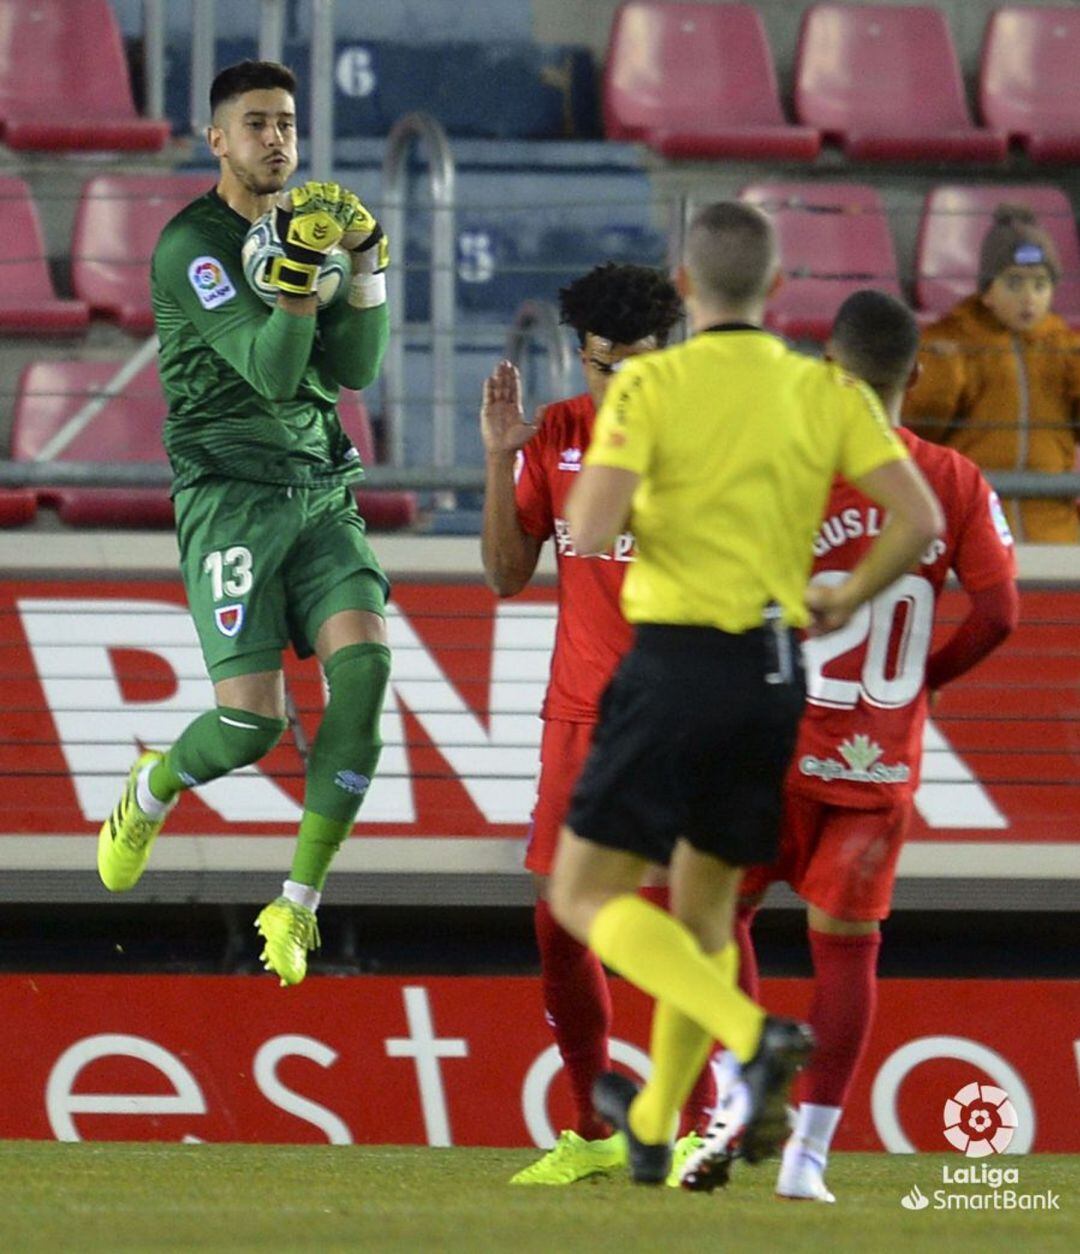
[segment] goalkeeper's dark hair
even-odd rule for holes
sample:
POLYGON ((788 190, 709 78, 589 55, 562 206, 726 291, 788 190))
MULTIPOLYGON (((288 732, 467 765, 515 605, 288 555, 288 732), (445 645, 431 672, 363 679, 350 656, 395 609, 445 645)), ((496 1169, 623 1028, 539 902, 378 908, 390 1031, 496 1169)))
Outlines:
POLYGON ((574 329, 583 348, 588 333, 604 337, 614 343, 629 345, 653 334, 661 347, 666 343, 672 329, 682 316, 682 304, 674 285, 662 272, 647 266, 609 262, 598 266, 559 291, 560 322, 574 329))
POLYGON ((281 89, 295 95, 297 85, 295 76, 289 68, 277 62, 269 61, 245 60, 222 69, 214 78, 210 92, 211 117, 219 106, 247 92, 255 90, 281 89))
POLYGON ((862 289, 850 295, 837 312, 830 337, 830 347, 840 365, 878 390, 902 389, 906 384, 916 359, 919 343, 919 331, 914 315, 904 303, 887 293, 873 289, 862 289))

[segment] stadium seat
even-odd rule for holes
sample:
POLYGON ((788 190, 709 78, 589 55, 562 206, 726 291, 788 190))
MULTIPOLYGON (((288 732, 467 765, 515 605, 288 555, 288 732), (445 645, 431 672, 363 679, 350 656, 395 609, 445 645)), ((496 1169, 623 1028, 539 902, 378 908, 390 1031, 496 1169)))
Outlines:
POLYGON ((37 494, 32 488, 15 488, 13 489, 0 489, 0 528, 9 528, 29 524, 37 515, 37 494))
MULTIPOLYGON (((123 362, 69 361, 36 362, 26 367, 20 380, 12 429, 11 460, 32 461, 47 449, 56 461, 167 463, 161 437, 167 408, 153 359, 112 395, 123 362)), ((63 522, 76 526, 172 527, 173 511, 167 488, 138 488, 48 487, 37 490, 37 504, 56 509, 63 522)), ((387 529, 411 525, 418 511, 413 493, 360 490, 356 495, 371 529, 387 529)), ((341 421, 367 464, 374 463, 374 443, 366 411, 357 393, 342 392, 341 421)), ((27 521, 18 515, 19 501, 0 502, 0 526, 27 521)))
MULTIPOLYGON (((56 440, 66 441, 51 456, 62 461, 117 462, 163 462, 165 457, 160 439, 166 410, 154 361, 150 361, 118 395, 103 399, 102 394, 124 363, 88 361, 35 362, 26 367, 19 382, 12 429, 11 458, 15 461, 31 461, 56 440)), ((67 487, 38 489, 38 504, 56 509, 62 521, 72 525, 95 525, 169 527, 174 520, 167 489, 113 489, 67 487)))
POLYGON ((604 112, 606 133, 609 139, 639 141, 665 156, 679 158, 813 159, 821 147, 817 130, 789 125, 782 114, 774 66, 759 14, 748 4, 662 3, 651 0, 629 0, 620 6, 614 18, 604 75, 604 112))
POLYGON ((897 276, 898 267, 888 221, 882 201, 874 188, 858 184, 779 182, 746 186, 739 198, 762 208, 772 219, 777 231, 785 280, 766 310, 766 326, 793 339, 825 340, 837 310, 849 293, 870 286, 902 298, 897 276))
POLYGON ((925 199, 916 248, 915 301, 921 310, 940 315, 976 289, 980 244, 992 221, 993 211, 999 203, 1023 204, 1032 209, 1057 246, 1063 274, 1054 296, 1054 309, 1073 323, 1080 321, 1080 245, 1069 197, 1055 186, 981 185, 945 185, 932 189, 925 199))
POLYGON ((1077 88, 1077 68, 1080 63, 1080 12, 1074 7, 999 8, 991 17, 985 34, 979 80, 979 101, 984 122, 1018 139, 1035 162, 1072 162, 1080 160, 1080 92, 1077 88))
POLYGON ((795 63, 795 103, 798 120, 819 129, 827 139, 839 141, 846 155, 855 160, 1003 161, 1007 151, 1006 136, 972 125, 955 48, 944 15, 935 7, 823 4, 810 7, 803 16, 795 63))
MULTIPOLYGON (((419 512, 415 492, 359 488, 355 492, 358 506, 369 528, 373 530, 393 530, 412 526, 419 512)), ((378 463, 377 451, 368 413, 359 392, 342 390, 339 406, 339 414, 343 427, 356 447, 364 464, 369 467, 378 463)))
POLYGON ((88 304, 92 312, 113 318, 128 331, 148 334, 153 328, 149 283, 150 258, 162 228, 183 206, 216 183, 216 174, 209 172, 190 174, 153 174, 103 175, 90 178, 83 187, 72 234, 72 278, 75 294, 88 304))
POLYGON ((0 0, 0 138, 12 149, 159 151, 170 136, 168 123, 140 118, 135 110, 119 27, 109 0, 0 0))
POLYGON ((0 177, 0 261, 4 282, 0 292, 0 334, 68 334, 83 330, 88 322, 88 309, 82 301, 57 299, 52 285, 38 213, 26 182, 16 177, 0 177))

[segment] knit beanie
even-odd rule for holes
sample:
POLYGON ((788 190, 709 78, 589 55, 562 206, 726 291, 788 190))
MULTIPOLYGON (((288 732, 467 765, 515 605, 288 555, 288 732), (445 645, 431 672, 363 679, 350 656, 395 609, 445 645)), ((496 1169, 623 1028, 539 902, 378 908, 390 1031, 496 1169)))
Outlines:
POLYGON ((1038 225, 1034 213, 1025 206, 1001 204, 995 209, 993 224, 984 237, 980 251, 978 278, 978 291, 985 292, 1001 272, 1011 265, 1031 266, 1042 264, 1047 267, 1054 283, 1059 282, 1061 270, 1057 249, 1048 233, 1038 225))

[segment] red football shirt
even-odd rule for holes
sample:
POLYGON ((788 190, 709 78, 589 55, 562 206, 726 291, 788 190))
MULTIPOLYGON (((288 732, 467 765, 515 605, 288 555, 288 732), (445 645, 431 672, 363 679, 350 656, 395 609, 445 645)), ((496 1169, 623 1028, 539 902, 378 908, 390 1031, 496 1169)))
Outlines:
POLYGON ((571 544, 564 512, 565 500, 579 472, 592 435, 596 409, 588 393, 548 406, 518 462, 516 491, 518 515, 523 529, 540 540, 554 536, 558 574, 558 617, 549 683, 540 717, 578 722, 596 722, 599 698, 632 641, 632 629, 621 613, 619 600, 626 564, 634 558, 633 538, 628 532, 618 536, 609 554, 580 557, 571 544))
MULTIPOLYGON (((803 642, 809 696, 787 782, 790 790, 831 804, 870 808, 909 797, 918 785, 923 732, 928 704, 925 674, 937 601, 951 567, 966 590, 974 594, 1015 576, 1015 552, 1000 502, 974 464, 955 450, 921 440, 904 428, 898 432, 941 502, 947 520, 944 535, 932 543, 918 566, 857 611, 841 630, 803 642)), ((813 582, 840 582, 861 558, 882 528, 881 510, 845 481, 836 482, 814 544, 813 582)))

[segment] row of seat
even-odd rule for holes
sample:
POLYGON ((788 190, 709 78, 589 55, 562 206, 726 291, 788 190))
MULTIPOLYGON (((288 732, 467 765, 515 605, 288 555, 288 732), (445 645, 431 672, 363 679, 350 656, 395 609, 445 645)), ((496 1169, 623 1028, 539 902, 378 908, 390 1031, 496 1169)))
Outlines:
POLYGON ((1076 89, 1076 68, 1080 63, 1080 11, 1075 6, 1004 8, 995 11, 985 29, 978 89, 982 126, 974 125, 949 27, 943 12, 933 6, 816 4, 804 12, 795 59, 794 124, 789 124, 781 107, 774 63, 760 15, 752 5, 626 0, 615 15, 604 73, 604 122, 609 139, 640 141, 669 158, 814 159, 824 140, 839 143, 847 157, 859 161, 1003 161, 1015 139, 1036 162, 1070 162, 1080 157, 1080 94, 1076 89))
MULTIPOLYGON (((162 434, 167 407, 153 358, 125 382, 121 373, 126 363, 76 360, 33 362, 25 368, 20 376, 12 424, 10 458, 14 462, 36 462, 45 451, 50 461, 165 464, 162 434)), ((0 490, 0 528, 30 523, 40 506, 55 509, 63 522, 77 526, 117 526, 172 527, 174 518, 167 488, 123 489, 69 487, 0 490)), ((362 511, 372 529, 394 529, 411 525, 417 517, 417 501, 414 493, 360 489, 356 495, 362 511)), ((359 393, 343 390, 339 407, 341 422, 367 465, 375 464, 375 446, 368 414, 359 393)))
MULTIPOLYGON (((885 207, 873 186, 847 183, 779 182, 757 184, 744 188, 740 196, 768 212, 776 226, 786 280, 767 308, 766 323, 774 330, 793 339, 825 339, 841 302, 852 292, 869 285, 902 296, 897 260, 885 207)), ((1073 323, 1080 323, 1080 244, 1070 202, 1064 192, 1054 186, 950 185, 932 189, 925 198, 917 239, 914 296, 922 321, 939 315, 975 290, 980 246, 998 204, 1005 201, 1029 206, 1056 243, 1063 275, 1054 294, 1054 309, 1073 323)))
MULTIPOLYGON (((0 293, 0 332, 39 334, 79 332, 92 314, 108 318, 132 333, 150 333, 153 325, 149 288, 149 259, 164 223, 211 183, 211 174, 165 175, 105 175, 92 178, 84 186, 75 222, 71 257, 74 300, 58 299, 52 286, 37 211, 26 183, 16 178, 0 179, 0 259, 5 281, 0 293)), ((821 336, 850 286, 871 283, 900 292, 898 266, 886 209, 874 187, 853 183, 804 181, 755 184, 743 190, 743 197, 764 206, 776 220, 788 281, 769 313, 775 328, 796 338, 821 336)), ((1064 274, 1054 304, 1065 316, 1080 320, 1080 245, 1070 202, 1062 190, 1052 185, 982 185, 945 185, 929 191, 924 203, 916 253, 914 296, 919 310, 940 313, 973 289, 980 246, 996 205, 1003 201, 1029 205, 1056 241, 1064 274)), ((663 242, 653 233, 610 230, 591 238, 581 231, 542 236, 557 267, 543 276, 546 287, 511 248, 487 237, 477 255, 466 255, 464 245, 477 245, 477 232, 463 230, 459 268, 461 308, 488 309, 480 295, 487 287, 509 316, 521 299, 546 295, 572 271, 609 258, 660 263, 663 242)))

